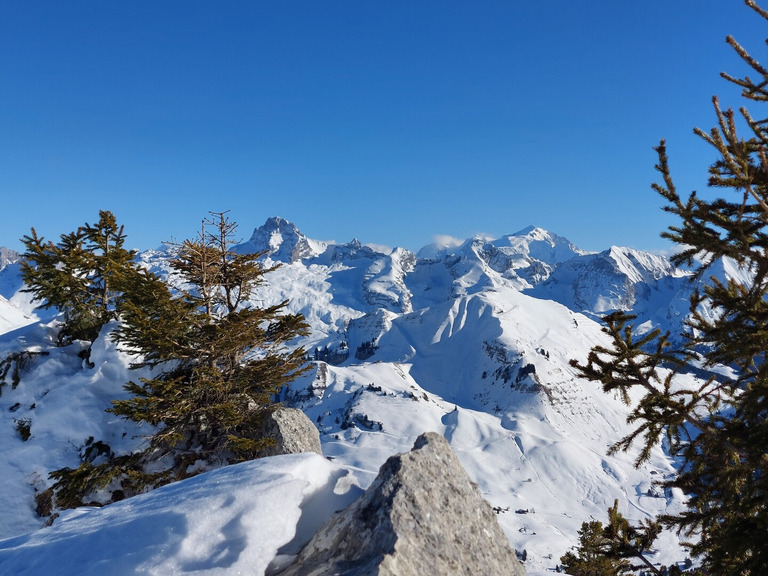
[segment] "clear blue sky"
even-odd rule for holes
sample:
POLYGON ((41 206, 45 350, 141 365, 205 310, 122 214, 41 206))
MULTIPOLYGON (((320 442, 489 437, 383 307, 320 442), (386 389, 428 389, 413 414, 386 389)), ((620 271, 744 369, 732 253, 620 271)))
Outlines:
POLYGON ((0 3, 0 243, 17 248, 31 226, 50 239, 96 219, 99 209, 111 209, 126 227, 130 245, 141 249, 193 235, 208 211, 230 210, 244 239, 270 215, 291 219, 308 236, 323 240, 370 242, 418 249, 440 233, 464 238, 480 232, 498 236, 534 224, 566 237, 584 249, 601 250, 614 243, 648 250, 667 247, 657 236, 669 222, 649 184, 656 178, 654 145, 664 136, 679 189, 705 189, 706 167, 716 156, 692 134, 692 127, 713 125, 710 97, 719 94, 724 105, 741 106, 737 91, 718 77, 721 70, 744 73, 745 67, 723 40, 730 32, 764 62, 767 25, 739 0, 654 0, 452 1, 193 1, 70 2, 26 0, 0 3))

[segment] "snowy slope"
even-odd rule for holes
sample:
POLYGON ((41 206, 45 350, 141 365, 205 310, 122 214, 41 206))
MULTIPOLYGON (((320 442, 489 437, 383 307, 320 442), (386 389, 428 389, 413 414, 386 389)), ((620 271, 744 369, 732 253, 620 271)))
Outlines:
POLYGON ((6 259, 0 269, 0 334, 4 333, 29 324, 41 317, 51 317, 50 313, 43 311, 38 313, 34 310, 35 306, 31 302, 30 295, 19 290, 23 287, 19 271, 18 257, 11 260, 6 259))
MULTIPOLYGON (((269 218, 238 251, 266 251, 268 261, 282 264, 252 298, 256 306, 289 299, 291 310, 306 315, 312 334, 301 342, 309 350, 314 368, 282 394, 284 403, 302 408, 319 428, 324 451, 338 470, 352 471, 361 488, 368 485, 387 456, 410 449, 417 435, 429 430, 443 433, 490 504, 499 508, 499 521, 515 549, 527 552, 527 570, 553 570, 562 554, 574 543, 582 520, 603 518, 615 498, 631 520, 676 511, 683 505, 679 494, 661 494, 651 483, 674 470, 660 447, 640 470, 633 469, 631 454, 606 457, 606 448, 627 432, 625 405, 575 376, 567 361, 585 358, 590 348, 605 339, 594 316, 618 308, 635 311, 648 326, 674 326, 686 312, 690 281, 661 257, 617 247, 599 254, 586 254, 561 237, 533 227, 497 240, 474 237, 457 246, 430 246, 415 255, 405 249, 383 250, 359 243, 327 244, 308 239, 285 219, 269 218)), ((146 432, 102 412, 111 399, 122 397, 122 383, 142 376, 128 369, 130 358, 114 348, 106 329, 94 347, 94 369, 84 368, 75 348, 51 349, 54 321, 32 317, 27 296, 20 296, 17 270, 0 271, 0 294, 25 317, 19 317, 0 303, 0 358, 21 347, 50 352, 27 366, 16 389, 5 386, 0 397, 0 503, 7 514, 0 537, 19 535, 38 528, 42 521, 34 515, 34 494, 50 485, 49 471, 79 464, 89 438, 106 441, 115 452, 135 450, 146 432), (29 419, 31 436, 25 443, 15 430, 19 419, 29 419)), ((140 254, 141 264, 161 274, 168 273, 169 246, 140 254)), ((678 544, 667 537, 653 560, 664 564, 685 557, 678 544)), ((35 546, 59 546, 41 533, 4 543, 12 557, 23 552, 15 542, 35 542, 35 546)), ((178 501, 158 495, 154 506, 173 510, 178 501)), ((287 476, 304 478, 303 473, 292 467, 287 476)), ((138 526, 145 509, 137 504, 138 526)), ((176 552, 187 546, 174 539, 176 552)), ((297 521, 287 513, 286 525, 297 521)))
POLYGON ((306 543, 314 532, 334 510, 346 507, 362 493, 348 473, 314 453, 276 457, 232 466, 160 488, 153 492, 101 508, 86 508, 67 512, 49 528, 0 541, 0 574, 45 574, 91 576, 144 574, 162 576, 191 573, 216 575, 263 574, 282 547, 306 543))

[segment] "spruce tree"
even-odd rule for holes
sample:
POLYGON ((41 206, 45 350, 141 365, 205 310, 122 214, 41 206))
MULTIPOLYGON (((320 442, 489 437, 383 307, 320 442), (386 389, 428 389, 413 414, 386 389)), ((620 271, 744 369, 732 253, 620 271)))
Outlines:
POLYGON ((614 501, 614 505, 608 511, 608 522, 605 526, 599 521, 584 522, 579 532, 579 544, 574 551, 568 552, 560 558, 564 568, 573 576, 616 576, 641 571, 657 575, 663 574, 645 556, 662 528, 658 522, 646 520, 641 527, 633 527, 618 510, 618 501, 614 501), (640 561, 633 564, 631 560, 640 561))
POLYGON ((73 232, 61 235, 59 242, 55 244, 38 235, 34 228, 21 239, 26 248, 21 263, 22 278, 26 286, 24 290, 33 294, 35 300, 40 302, 38 308, 54 308, 62 312, 64 317, 59 336, 59 344, 67 344, 77 339, 93 342, 104 324, 117 316, 117 310, 123 294, 120 284, 135 269, 132 262, 136 252, 124 249, 125 235, 122 226, 118 225, 115 217, 110 211, 100 211, 98 223, 92 225, 87 223, 73 232))
POLYGON ((109 485, 114 500, 192 475, 201 468, 189 466, 200 461, 206 468, 254 458, 271 442, 260 429, 264 418, 278 406, 276 395, 280 389, 306 370, 304 348, 288 346, 292 340, 308 333, 308 326, 302 315, 286 313, 287 301, 260 308, 247 302, 256 287, 264 282, 264 276, 278 267, 265 267, 260 259, 263 254, 237 254, 231 250, 237 226, 222 213, 212 213, 212 218, 204 220, 200 235, 177 246, 168 281, 147 270, 134 269, 121 277, 120 327, 112 334, 123 349, 138 356, 133 368, 151 367, 157 375, 124 385, 132 397, 114 402, 110 412, 128 419, 156 426, 144 450, 94 464, 86 458, 77 469, 64 468, 51 473, 57 507, 78 506, 109 485))
POLYGON ((222 213, 213 213, 213 219, 205 221, 197 239, 184 241, 171 261, 172 279, 177 284, 172 291, 158 278, 148 273, 134 277, 138 289, 131 289, 122 309, 123 325, 116 336, 123 346, 142 355, 136 366, 156 366, 161 370, 157 377, 128 383, 125 388, 133 394, 132 398, 115 402, 111 411, 126 418, 159 426, 145 455, 154 460, 170 454, 176 459, 173 467, 183 475, 184 463, 191 459, 225 463, 254 458, 268 440, 260 437, 259 428, 264 417, 275 407, 274 394, 305 370, 303 348, 287 348, 287 343, 308 332, 308 326, 301 315, 286 313, 287 300, 264 308, 245 304, 253 291, 275 267, 265 267, 260 260, 261 254, 237 254, 231 250, 236 226, 222 213))
MULTIPOLYGON (((617 312, 604 319, 613 345, 594 348, 585 363, 571 361, 583 377, 602 383, 606 392, 616 391, 629 403, 630 389, 639 389, 643 396, 631 406, 629 421, 637 427, 611 449, 625 450, 638 441, 642 448, 636 464, 646 461, 654 444, 666 437, 671 454, 681 459, 682 465, 676 477, 664 483, 667 488, 680 488, 688 497, 688 508, 679 515, 661 517, 662 522, 690 537, 692 554, 698 555, 709 574, 749 576, 768 575, 768 367, 765 356, 768 349, 768 141, 768 118, 755 118, 742 106, 738 115, 730 109, 723 110, 716 98, 712 99, 718 124, 708 132, 698 129, 694 131, 714 148, 719 157, 709 168, 709 186, 729 193, 713 200, 701 199, 695 192, 683 198, 673 184, 664 140, 657 148, 662 183, 652 186, 667 201, 663 209, 678 217, 680 222, 661 235, 679 244, 682 250, 672 258, 674 264, 690 266, 703 284, 691 297, 691 314, 680 345, 667 334, 654 332, 635 339, 631 316, 617 312), (710 266, 724 257, 732 260, 751 277, 747 283, 710 277, 710 266), (680 377, 694 362, 705 377, 695 385, 680 377), (742 138, 736 126, 743 122, 748 134, 742 138)), ((768 101, 768 70, 757 61, 730 35, 727 42, 757 77, 721 75, 742 88, 742 97, 757 103, 768 101)), ((768 13, 751 0, 745 3, 767 21, 768 13)))

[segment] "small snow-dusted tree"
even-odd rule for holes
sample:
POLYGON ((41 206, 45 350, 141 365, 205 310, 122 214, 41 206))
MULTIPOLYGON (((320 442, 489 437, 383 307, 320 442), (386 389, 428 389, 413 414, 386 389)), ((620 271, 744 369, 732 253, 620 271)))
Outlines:
POLYGON ((21 239, 26 248, 21 263, 21 274, 26 286, 23 290, 33 294, 35 300, 40 301, 39 308, 54 308, 63 312, 64 318, 59 337, 60 344, 67 344, 77 339, 93 342, 104 324, 117 316, 117 312, 123 293, 120 285, 126 275, 134 271, 133 259, 135 252, 124 249, 125 236, 122 226, 117 224, 115 216, 110 211, 100 211, 98 223, 92 225, 87 223, 73 232, 61 235, 59 242, 55 244, 37 235, 35 228, 21 239))
MULTIPOLYGON (((703 567, 709 574, 748 576, 768 575, 768 364, 765 359, 768 348, 768 119, 754 119, 744 107, 739 111, 749 135, 744 139, 737 132, 737 115, 731 110, 723 110, 714 98, 717 126, 708 132, 697 129, 696 133, 713 147, 720 157, 709 167, 709 186, 733 192, 729 197, 706 201, 694 193, 683 199, 672 182, 664 141, 657 149, 663 182, 653 187, 667 202, 664 209, 680 218, 680 223, 662 234, 682 247, 672 262, 692 266, 698 278, 706 278, 711 263, 728 257, 749 273, 750 282, 710 280, 692 296, 690 318, 680 347, 658 331, 635 339, 631 316, 617 312, 607 317, 605 331, 613 338, 611 347, 594 347, 585 363, 571 362, 584 378, 602 383, 606 392, 618 391, 629 404, 629 390, 639 390, 643 395, 632 407, 628 421, 638 426, 611 449, 624 451, 637 441, 643 446, 637 464, 649 458, 651 447, 666 437, 670 452, 683 463, 677 475, 663 486, 681 489, 688 497, 688 508, 679 515, 661 517, 662 522, 692 538, 691 552, 701 558, 703 567), (694 361, 711 375, 695 386, 684 384, 678 376, 694 361), (704 303, 715 315, 700 313, 704 303)), ((722 76, 742 88, 742 96, 756 103, 768 102, 768 71, 731 37, 726 40, 756 75, 756 79, 722 76)), ((751 0, 745 3, 767 21, 768 13, 751 0)))

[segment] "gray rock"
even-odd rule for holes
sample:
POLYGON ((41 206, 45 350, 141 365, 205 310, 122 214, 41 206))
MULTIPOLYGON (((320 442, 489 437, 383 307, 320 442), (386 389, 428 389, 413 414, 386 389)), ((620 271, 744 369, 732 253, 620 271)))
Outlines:
POLYGON ((259 457, 273 456, 277 455, 312 452, 322 455, 321 445, 318 430, 312 422, 301 410, 290 408, 280 407, 267 417, 262 427, 262 436, 275 438, 275 443, 259 453, 259 457))
POLYGON ((4 269, 5 267, 18 261, 22 257, 19 253, 13 250, 9 249, 4 246, 0 246, 0 270, 4 269))
POLYGON ((348 508, 332 517, 314 536, 291 565, 279 572, 280 576, 318 576, 322 575, 359 576, 475 575, 518 576, 526 573, 497 522, 490 505, 484 500, 443 437, 434 433, 427 433, 418 438, 411 453, 390 457, 381 468, 378 476, 362 497, 348 508))

